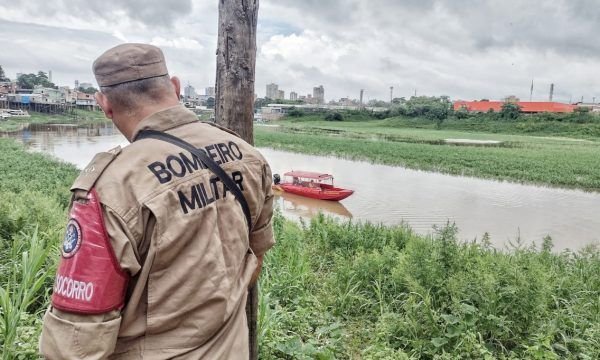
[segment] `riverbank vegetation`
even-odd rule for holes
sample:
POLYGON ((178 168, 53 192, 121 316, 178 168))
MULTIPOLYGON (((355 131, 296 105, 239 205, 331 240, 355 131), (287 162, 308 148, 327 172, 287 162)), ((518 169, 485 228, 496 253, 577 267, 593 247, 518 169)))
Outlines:
POLYGON ((550 237, 539 242, 537 249, 518 247, 504 253, 490 248, 485 235, 480 243, 459 243, 456 239, 456 228, 450 225, 431 237, 421 237, 404 226, 386 227, 366 224, 338 223, 321 215, 308 223, 296 224, 277 216, 275 223, 278 245, 266 258, 266 268, 261 280, 262 294, 260 312, 261 359, 332 359, 336 358, 389 359, 555 359, 563 358, 592 359, 600 357, 600 257, 597 250, 590 249, 577 253, 552 254, 550 237))
POLYGON ((386 106, 377 109, 357 111, 329 111, 322 110, 312 111, 301 108, 292 108, 288 113, 288 119, 295 120, 300 123, 326 120, 331 121, 344 121, 348 122, 376 120, 386 120, 377 125, 394 128, 419 128, 483 132, 509 134, 521 134, 541 136, 567 136, 581 138, 596 138, 600 136, 600 115, 590 112, 590 108, 585 107, 577 108, 571 113, 548 113, 526 114, 521 113, 518 103, 506 101, 498 112, 491 110, 485 113, 469 112, 463 108, 455 111, 449 98, 445 96, 438 97, 418 96, 407 99, 403 98, 396 98, 390 103, 382 103, 386 106))
POLYGON ((327 113, 288 117, 276 123, 277 127, 255 126, 256 144, 260 146, 318 155, 330 155, 391 165, 452 174, 581 189, 595 191, 600 189, 600 117, 584 113, 586 122, 571 121, 580 115, 560 115, 542 114, 535 116, 521 116, 517 119, 505 120, 488 118, 498 114, 482 114, 462 119, 451 117, 441 122, 422 116, 409 117, 405 115, 379 119, 373 118, 381 115, 368 112, 346 112, 340 114, 342 121, 336 121, 327 113), (493 141, 498 143, 484 144, 448 143, 446 139, 460 139, 493 141))
POLYGON ((0 132, 12 132, 19 131, 32 124, 70 124, 80 126, 108 123, 111 121, 106 118, 102 111, 89 111, 77 109, 71 113, 61 114, 50 114, 30 112, 30 117, 11 117, 6 119, 0 120, 0 132))
MULTIPOLYGON (((565 358, 594 359, 600 356, 600 257, 598 249, 588 248, 577 253, 554 254, 551 250, 551 239, 540 240, 536 249, 520 247, 502 253, 492 249, 486 236, 478 244, 457 242, 455 226, 450 225, 430 237, 418 236, 405 226, 387 227, 368 224, 342 223, 320 216, 307 223, 294 223, 277 215, 273 221, 278 244, 267 256, 263 275, 260 281, 261 290, 259 331, 261 359, 433 359, 471 358, 476 359, 552 359, 565 358)), ((0 139, 0 243, 0 351, 3 359, 35 359, 42 314, 48 303, 65 223, 69 194, 68 188, 78 172, 73 166, 55 161, 43 155, 26 152, 12 141, 0 139)))
POLYGON ((1 359, 36 359, 37 341, 41 327, 41 317, 48 302, 57 260, 59 255, 58 246, 63 235, 65 218, 70 185, 78 172, 74 166, 58 162, 44 155, 25 152, 22 147, 10 140, 0 139, 0 346, 1 359))

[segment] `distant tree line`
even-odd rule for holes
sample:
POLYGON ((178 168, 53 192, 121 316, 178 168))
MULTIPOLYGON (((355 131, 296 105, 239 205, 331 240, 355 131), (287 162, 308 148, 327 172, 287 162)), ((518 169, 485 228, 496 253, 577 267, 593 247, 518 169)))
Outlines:
POLYGON ((17 82, 18 87, 22 89, 33 89, 36 85, 40 85, 47 88, 58 88, 54 83, 50 82, 47 74, 42 71, 38 71, 37 75, 32 73, 27 74, 23 74, 18 77, 17 82))
MULTIPOLYGON (((448 96, 433 97, 419 96, 408 99, 402 98, 396 98, 387 103, 387 109, 383 111, 362 110, 358 111, 336 111, 306 112, 301 109, 291 108, 287 115, 291 117, 301 117, 320 113, 321 119, 332 121, 340 121, 356 119, 360 121, 371 119, 386 119, 394 117, 414 118, 426 122, 434 122, 439 128, 446 121, 521 121, 528 121, 541 122, 548 121, 582 123, 600 122, 600 117, 590 112, 589 108, 582 107, 578 108, 572 113, 549 113, 527 114, 522 113, 519 104, 507 100, 497 112, 492 109, 485 113, 471 112, 464 108, 455 110, 448 96)), ((369 106, 378 104, 377 100, 369 102, 369 106)))
POLYGON ((99 91, 95 88, 94 87, 90 87, 86 88, 80 86, 77 90, 84 93, 88 94, 92 94, 92 95, 99 91))
POLYGON ((0 66, 0 82, 4 82, 9 81, 11 80, 7 77, 6 76, 4 71, 1 65, 0 66))

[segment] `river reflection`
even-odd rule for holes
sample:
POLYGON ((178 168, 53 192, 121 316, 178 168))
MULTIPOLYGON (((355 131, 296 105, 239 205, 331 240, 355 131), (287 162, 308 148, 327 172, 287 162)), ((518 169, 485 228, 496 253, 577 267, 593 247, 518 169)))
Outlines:
POLYGON ((117 146, 125 146, 129 143, 117 130, 112 123, 106 123, 83 127, 79 127, 72 125, 58 125, 36 124, 31 125, 28 129, 16 133, 4 134, 0 133, 0 137, 11 137, 21 142, 34 151, 38 151, 48 153, 62 160, 73 163, 79 168, 84 168, 96 153, 108 150, 117 146))
POLYGON ((279 191, 275 191, 275 202, 284 214, 288 217, 292 217, 296 219, 303 218, 310 218, 316 216, 319 212, 342 219, 352 219, 352 214, 341 202, 337 202, 313 199, 292 194, 279 191))
MULTIPOLYGON (((312 217, 320 211, 341 219, 352 219, 392 225, 406 223, 419 233, 432 233, 432 226, 442 226, 449 221, 457 224, 460 230, 459 236, 464 240, 479 238, 487 232, 495 246, 502 248, 509 242, 514 242, 519 235, 525 243, 535 242, 539 245, 545 235, 552 235, 557 252, 566 248, 578 249, 588 244, 600 242, 600 194, 454 176, 412 170, 329 157, 306 155, 268 149, 259 149, 271 165, 273 173, 283 173, 292 170, 302 170, 332 173, 338 186, 355 190, 355 194, 339 203, 335 203, 305 198, 289 194, 281 194, 275 201, 286 217, 294 219, 312 217)), ((14 138, 36 151, 42 151, 83 168, 97 152, 105 151, 118 145, 125 146, 129 143, 111 124, 82 128, 67 126, 39 125, 17 133, 0 135, 14 138)))

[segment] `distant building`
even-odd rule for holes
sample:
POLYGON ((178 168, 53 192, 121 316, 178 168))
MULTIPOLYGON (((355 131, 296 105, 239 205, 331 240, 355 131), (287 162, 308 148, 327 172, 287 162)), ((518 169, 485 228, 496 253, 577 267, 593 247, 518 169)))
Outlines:
POLYGON ((192 85, 188 84, 184 89, 184 98, 185 100, 189 100, 194 98, 196 97, 196 93, 195 89, 192 85))
POLYGON ((62 96, 62 92, 58 89, 50 88, 45 88, 40 86, 36 86, 33 90, 32 94, 37 96, 31 101, 36 103, 53 104, 62 104, 66 102, 62 96))
POLYGON ((278 91, 278 85, 273 83, 266 85, 266 96, 267 98, 276 99, 279 94, 278 91))
POLYGON ((596 113, 600 113, 600 104, 598 103, 586 103, 580 102, 575 104, 578 105, 576 106, 583 108, 588 108, 590 112, 596 113))
POLYGON ((94 87, 93 84, 85 82, 84 83, 80 83, 80 87, 84 89, 92 88, 94 87))
POLYGON ((60 91, 61 95, 65 102, 70 104, 71 103, 75 102, 76 98, 76 93, 73 89, 72 91, 68 86, 60 86, 58 90, 60 91))
POLYGON ((38 94, 34 95, 30 93, 23 94, 19 93, 14 93, 12 94, 7 94, 7 98, 9 102, 15 102, 23 104, 29 104, 33 103, 38 102, 41 95, 38 94))
POLYGON ((96 103, 94 95, 81 92, 77 92, 77 94, 76 105, 81 106, 94 106, 97 104, 96 103))
POLYGON ((281 90, 278 90, 277 95, 277 97, 275 99, 281 100, 285 99, 285 91, 281 90))
POLYGON ((8 94, 16 92, 17 88, 16 82, 7 81, 5 82, 0 82, 0 95, 8 94))
MULTIPOLYGON (((520 106, 522 113, 540 113, 544 112, 555 113, 573 113, 578 106, 554 102, 519 102, 513 102, 520 106)), ((495 112, 500 112, 504 103, 503 101, 489 101, 455 101, 453 106, 455 111, 463 109, 469 112, 487 112, 491 110, 495 112)))
POLYGON ((306 101, 307 97, 304 95, 300 95, 298 99, 302 101, 306 101))
POLYGON ((260 117, 262 121, 267 121, 278 120, 284 117, 286 113, 286 112, 285 108, 279 106, 273 105, 269 105, 269 106, 261 108, 261 117, 260 117))
POLYGON ((206 87, 205 90, 205 95, 209 97, 214 97, 216 93, 215 87, 206 87))
POLYGON ((298 99, 298 95, 297 93, 292 91, 291 93, 290 91, 290 97, 289 99, 293 101, 299 100, 298 99))
POLYGON ((316 87, 313 88, 313 95, 314 101, 318 104, 324 104, 325 102, 324 92, 324 88, 321 84, 320 86, 316 87))
POLYGON ((345 97, 347 98, 341 98, 338 103, 339 105, 344 106, 353 106, 357 105, 357 104, 356 100, 352 100, 352 99, 345 97))

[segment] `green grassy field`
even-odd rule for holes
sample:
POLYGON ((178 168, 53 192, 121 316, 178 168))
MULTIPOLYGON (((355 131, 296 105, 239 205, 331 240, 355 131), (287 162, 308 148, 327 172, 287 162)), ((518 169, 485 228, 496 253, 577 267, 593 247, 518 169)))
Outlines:
POLYGON ((103 111, 87 111, 77 109, 73 114, 61 115, 42 114, 40 113, 30 112, 30 117, 24 118, 11 118, 0 121, 0 132, 11 132, 18 131, 30 124, 75 124, 83 126, 92 124, 105 123, 111 121, 105 117, 103 111))
MULTIPOLYGON (((267 256, 261 287, 259 335, 261 359, 329 359, 488 358, 541 359, 564 358, 595 359, 600 355, 600 254, 590 249, 577 253, 551 254, 549 239, 539 250, 517 249, 509 253, 500 253, 483 244, 459 244, 453 227, 446 228, 433 237, 421 237, 405 227, 386 227, 364 224, 338 223, 320 216, 307 224, 295 224, 277 215, 274 222, 278 244, 267 256)), ((39 154, 27 153, 12 141, 0 140, 0 217, 0 344, 3 359, 35 359, 42 314, 47 305, 63 230, 69 185, 78 172, 73 166, 57 162, 39 154)))
POLYGON ((560 132, 530 135, 436 128, 431 124, 427 127, 409 127, 404 120, 400 121, 396 118, 364 121, 325 121, 316 116, 277 122, 281 127, 255 126, 256 145, 260 146, 316 155, 332 155, 355 160, 362 160, 396 166, 461 175, 598 191, 600 187, 600 142, 594 137, 576 138, 560 132), (503 143, 497 146, 462 146, 446 144, 444 139, 496 140, 503 143))
MULTIPOLYGON (((266 256, 264 272, 260 281, 259 334, 261 359, 558 359, 598 359, 600 351, 600 252, 592 247, 577 253, 551 253, 551 238, 536 248, 517 248, 507 252, 499 252, 491 248, 485 238, 478 245, 457 242, 455 228, 450 226, 429 237, 420 236, 403 226, 391 227, 339 222, 320 216, 307 223, 294 223, 277 214, 273 221, 278 245, 266 256)), ((77 174, 75 167, 36 153, 29 153, 12 141, 0 138, 0 228, 0 351, 2 359, 35 359, 42 315, 48 303, 64 229, 69 186, 77 174)))
POLYGON ((274 220, 278 244, 266 257, 266 267, 261 280, 260 325, 261 359, 597 359, 600 355, 600 253, 592 249, 578 253, 552 254, 550 238, 539 245, 538 249, 516 248, 509 252, 498 252, 487 246, 485 238, 480 245, 456 242, 456 228, 449 226, 431 237, 417 236, 407 227, 386 227, 363 224, 339 223, 321 216, 300 225, 286 221, 280 215, 274 220))

